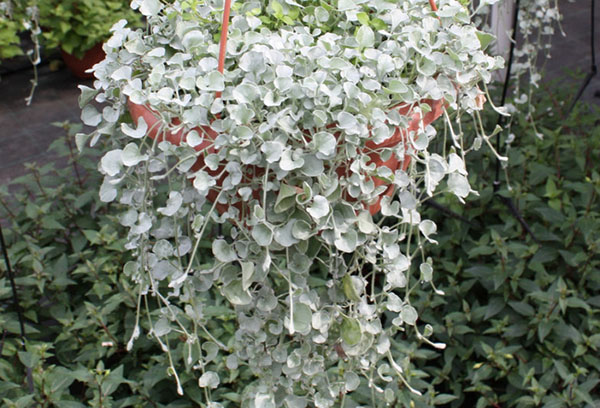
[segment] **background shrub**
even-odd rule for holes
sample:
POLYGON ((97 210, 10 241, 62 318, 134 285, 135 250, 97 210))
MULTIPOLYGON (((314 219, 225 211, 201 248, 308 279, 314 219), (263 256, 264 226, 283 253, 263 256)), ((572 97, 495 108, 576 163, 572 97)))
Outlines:
MULTIPOLYGON (((433 262, 445 271, 434 276, 434 283, 447 294, 443 297, 420 290, 415 297, 422 324, 432 324, 437 340, 448 343, 443 352, 416 347, 417 342, 408 334, 393 339, 392 350, 399 355, 406 353, 418 363, 405 373, 412 383, 423 390, 425 379, 433 380, 437 393, 425 393, 423 398, 398 400, 391 406, 508 407, 591 407, 598 397, 600 332, 599 211, 600 176, 595 162, 600 154, 600 132, 598 111, 583 107, 570 118, 562 118, 560 101, 569 100, 563 93, 553 90, 534 103, 539 113, 535 123, 543 139, 536 138, 531 121, 516 113, 510 131, 516 136, 509 151, 510 161, 506 171, 511 189, 502 188, 499 195, 511 198, 539 241, 527 234, 505 204, 493 194, 494 161, 482 153, 473 153, 471 184, 481 193, 462 206, 448 198, 439 202, 470 222, 463 222, 437 210, 428 210, 439 226, 436 247, 431 247, 433 262)), ((169 375, 167 357, 153 341, 141 336, 127 353, 139 301, 122 269, 129 257, 123 246, 125 231, 111 215, 116 209, 98 200, 97 193, 101 180, 95 168, 104 150, 101 146, 74 157, 72 139, 78 127, 62 123, 69 135, 51 147, 70 164, 64 168, 30 166, 30 174, 0 189, 0 211, 26 324, 26 341, 23 345, 5 266, 0 263, 0 405, 10 407, 190 407, 202 399, 195 376, 183 372, 181 378, 186 397, 177 396, 175 383, 169 375)), ((248 376, 243 367, 230 370, 217 360, 210 369, 230 373, 216 392, 230 397, 232 408, 240 405, 235 393, 239 376, 248 376)), ((218 333, 220 339, 227 339, 236 329, 216 304, 210 311, 210 331, 218 333)), ((176 365, 185 365, 184 341, 171 353, 176 365)), ((151 302, 139 304, 155 316, 161 311, 151 302)), ((147 322, 140 322, 144 331, 151 330, 147 322)), ((211 237, 201 245, 209 249, 211 237)), ((201 249, 201 258, 211 253, 201 249)))
POLYGON ((477 187, 481 197, 470 200, 465 207, 447 198, 442 202, 471 223, 467 223, 435 210, 428 214, 438 225, 438 245, 432 249, 431 257, 443 270, 433 280, 447 295, 440 297, 423 292, 419 302, 419 315, 439 333, 438 339, 448 344, 443 353, 423 356, 421 369, 434 378, 440 390, 458 397, 450 407, 592 407, 599 394, 600 340, 600 209, 599 205, 600 177, 597 160, 600 155, 599 108, 584 106, 568 118, 563 117, 561 101, 571 100, 564 90, 546 89, 535 102, 537 116, 534 121, 516 113, 510 131, 514 136, 505 173, 509 180, 499 192, 500 198, 493 194, 495 161, 484 154, 472 156, 471 184, 477 187), (538 240, 529 235, 506 205, 505 198, 510 198, 538 240))
MULTIPOLYGON (((42 166, 30 165, 28 175, 15 180, 10 186, 0 188, 0 219, 4 220, 4 231, 10 259, 12 263, 25 323, 26 342, 21 341, 18 317, 12 299, 12 292, 3 259, 0 274, 0 405, 4 407, 115 407, 146 406, 155 407, 192 406, 191 401, 178 406, 186 399, 178 398, 166 368, 164 353, 145 337, 138 339, 130 352, 125 349, 133 328, 138 300, 129 280, 123 277, 123 266, 129 257, 123 246, 125 235, 117 220, 110 215, 109 206, 98 200, 99 175, 95 169, 103 148, 87 149, 78 157, 74 156, 74 135, 79 127, 60 123, 68 130, 68 136, 53 143, 51 148, 70 165, 59 169, 52 164, 42 166)), ((148 304, 150 312, 156 308, 148 304)))

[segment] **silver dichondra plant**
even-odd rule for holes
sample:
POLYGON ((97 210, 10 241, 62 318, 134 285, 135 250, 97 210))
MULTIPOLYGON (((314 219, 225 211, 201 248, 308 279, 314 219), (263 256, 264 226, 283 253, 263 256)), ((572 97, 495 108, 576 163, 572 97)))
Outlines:
POLYGON ((431 327, 418 324, 418 311, 410 305, 411 292, 422 287, 432 287, 433 261, 425 256, 424 246, 434 240, 436 225, 419 214, 421 201, 447 191, 462 199, 471 193, 463 156, 489 142, 478 116, 485 99, 478 85, 490 81, 490 72, 503 64, 483 51, 491 37, 472 26, 467 8, 455 0, 441 0, 435 12, 427 0, 248 1, 233 3, 223 73, 219 72, 219 42, 224 6, 221 1, 184 1, 134 0, 131 4, 147 17, 147 29, 129 30, 123 22, 113 26, 113 36, 104 46, 107 58, 95 67, 95 89, 81 87, 82 120, 96 129, 89 135, 78 134, 78 143, 96 143, 99 138, 109 139, 115 147, 103 156, 98 168, 106 177, 99 193, 103 201, 117 201, 126 207, 119 221, 129 227, 128 246, 136 257, 123 270, 139 288, 138 313, 129 348, 145 328, 170 355, 170 369, 180 391, 197 395, 202 406, 285 407, 379 406, 411 399, 427 386, 412 369, 408 353, 397 346, 396 337, 413 333, 429 347, 444 347, 429 340, 431 327), (462 116, 473 117, 481 132, 464 135, 461 125, 462 116), (441 133, 429 124, 439 116, 441 133))
MULTIPOLYGON (((558 0, 504 0, 486 0, 471 4, 474 15, 474 20, 483 31, 496 31, 503 39, 493 44, 492 52, 507 57, 510 43, 514 42, 514 56, 510 76, 511 91, 512 95, 511 102, 506 107, 510 113, 516 112, 517 107, 522 108, 527 107, 530 116, 534 109, 530 102, 533 94, 540 84, 542 76, 542 71, 546 61, 551 58, 551 42, 557 28, 565 35, 560 26, 561 15, 558 0), (513 17, 518 5, 517 32, 512 32, 513 17)), ((505 80, 503 74, 501 81, 505 80)))

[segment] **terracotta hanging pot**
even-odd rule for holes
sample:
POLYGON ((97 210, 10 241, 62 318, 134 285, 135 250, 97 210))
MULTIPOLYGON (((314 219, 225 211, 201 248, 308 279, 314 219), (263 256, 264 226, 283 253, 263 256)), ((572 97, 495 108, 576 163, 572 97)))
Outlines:
POLYGON ((90 79, 95 76, 91 73, 85 72, 104 59, 106 55, 102 48, 103 43, 98 43, 86 52, 82 58, 78 58, 73 55, 68 53, 61 49, 61 55, 66 65, 76 77, 83 79, 90 79))
MULTIPOLYGON (((426 104, 430 106, 431 110, 421 117, 420 113, 413 112, 413 105, 403 104, 395 107, 401 115, 410 117, 408 128, 402 129, 397 127, 391 137, 379 143, 370 140, 366 142, 363 152, 367 153, 371 160, 367 164, 375 164, 376 168, 383 167, 387 167, 393 172, 399 169, 404 171, 409 167, 411 160, 410 155, 405 155, 402 161, 399 161, 393 153, 388 160, 383 160, 380 155, 381 149, 386 148, 392 148, 402 143, 407 143, 409 132, 416 132, 421 126, 425 127, 437 120, 444 113, 444 102, 440 100, 425 99, 420 101, 420 104, 426 104)), ((375 202, 368 205, 369 212, 374 215, 381 210, 381 201, 385 196, 392 197, 396 187, 377 177, 372 177, 375 188, 385 185, 388 188, 379 196, 375 202)), ((346 169, 343 167, 336 170, 337 174, 340 176, 346 175, 346 169)), ((350 197, 346 197, 348 201, 353 201, 350 197)))
MULTIPOLYGON (((400 114, 411 117, 408 127, 404 129, 396 128, 394 134, 389 138, 380 143, 376 143, 367 140, 363 151, 371 158, 367 164, 374 164, 377 168, 385 166, 393 172, 399 169, 406 170, 410 164, 410 156, 406 155, 401 162, 393 153, 388 160, 383 160, 380 155, 381 149, 394 147, 399 144, 406 142, 409 132, 418 130, 420 126, 427 126, 440 117, 444 110, 444 101, 427 99, 420 102, 426 103, 431 107, 431 111, 422 116, 418 113, 411 114, 413 106, 403 105, 396 107, 400 114)), ((204 136, 203 142, 193 148, 201 153, 190 170, 195 171, 205 167, 204 156, 207 154, 216 153, 213 143, 218 134, 208 126, 203 126, 188 130, 181 129, 176 132, 167 132, 161 131, 160 115, 146 106, 128 101, 128 108, 135 124, 142 116, 148 127, 148 136, 159 141, 165 140, 177 146, 186 140, 186 136, 191 130, 195 130, 198 134, 204 136)), ((387 188, 374 203, 366 204, 372 216, 381 210, 381 200, 386 196, 392 196, 395 190, 393 185, 377 177, 372 177, 375 188, 386 184, 387 188)), ((264 169, 256 166, 248 166, 242 181, 249 181, 264 174, 264 169)), ((221 166, 215 170, 205 169, 210 176, 217 178, 225 166, 221 166)), ((340 177, 347 175, 347 168, 344 166, 335 170, 340 177)), ((216 190, 210 190, 207 197, 212 203, 217 197, 216 190)), ((228 205, 217 203, 216 208, 222 214, 228 209, 228 205)), ((222 185, 226 175, 222 175, 215 181, 218 186, 222 185)), ((261 194, 260 190, 256 190, 252 192, 254 198, 259 198, 261 194)), ((234 205, 238 210, 243 211, 241 202, 234 205)), ((175 119, 172 125, 179 125, 180 121, 175 119)), ((351 197, 347 197, 348 201, 353 201, 351 197)))
MULTIPOLYGON (((419 102, 428 104, 432 110, 423 115, 413 111, 414 105, 402 104, 395 107, 401 115, 411 117, 407 129, 396 128, 392 136, 379 144, 368 140, 363 151, 371 158, 367 165, 374 163, 376 167, 386 166, 393 172, 399 169, 406 170, 410 163, 410 156, 406 154, 401 163, 393 153, 390 158, 384 161, 379 154, 380 149, 393 147, 399 144, 407 142, 409 132, 418 130, 420 126, 427 126, 441 116, 444 110, 444 101, 427 99, 419 102)), ((149 128, 148 135, 153 139, 166 140, 173 144, 178 145, 185 140, 186 135, 183 129, 176 132, 159 132, 161 128, 160 116, 145 106, 136 104, 128 100, 128 106, 133 119, 136 124, 139 117, 143 117, 149 128)), ((218 71, 223 74, 224 68, 231 4, 231 0, 225 0, 219 47, 218 71)), ((218 134, 207 125, 189 130, 195 130, 201 135, 206 136, 201 144, 194 147, 197 152, 216 153, 212 142, 218 134)), ((364 203, 372 215, 380 211, 382 197, 394 195, 394 186, 377 177, 371 178, 376 188, 385 184, 388 188, 378 197, 374 203, 364 203)), ((254 166, 248 166, 241 181, 250 181, 257 177, 264 175, 264 169, 254 166)), ((192 169, 194 171, 204 167, 204 155, 200 154, 192 169)), ((222 172, 224 165, 213 171, 207 170, 208 174, 216 178, 222 172)), ((212 203, 217 199, 217 191, 210 190, 207 197, 212 203)), ((228 205, 217 203, 216 208, 221 214, 228 209, 228 205)), ((340 177, 348 173, 345 165, 335 170, 340 177)), ((243 213, 245 209, 244 205, 240 202, 233 205, 243 213)), ((215 181, 220 186, 227 175, 223 175, 215 181)), ((253 190, 253 198, 260 198, 260 190, 253 190)), ((429 0, 433 7, 436 11, 435 0, 429 0)), ((217 99, 221 96, 221 92, 216 92, 217 99)), ((175 120, 173 124, 178 125, 181 121, 175 120)), ((352 197, 345 197, 351 202, 352 197)), ((335 127, 335 123, 328 126, 335 127)))

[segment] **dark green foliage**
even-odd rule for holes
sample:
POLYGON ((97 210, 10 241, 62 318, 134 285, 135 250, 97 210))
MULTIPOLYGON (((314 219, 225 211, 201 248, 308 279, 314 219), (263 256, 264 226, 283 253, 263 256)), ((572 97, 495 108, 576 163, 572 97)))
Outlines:
POLYGON ((111 35, 110 28, 121 19, 126 19, 130 25, 140 25, 140 15, 131 9, 129 0, 45 0, 38 3, 41 26, 45 28, 43 36, 47 48, 60 48, 66 52, 82 59, 86 51, 107 40, 111 35))
POLYGON ((129 256, 123 247, 124 232, 108 207, 98 200, 99 177, 96 168, 101 148, 85 150, 74 165, 73 136, 78 128, 65 125, 70 135, 69 139, 56 141, 52 147, 57 154, 70 162, 66 168, 57 169, 52 165, 30 166, 30 174, 1 189, 0 215, 26 324, 26 343, 22 344, 17 316, 12 300, 12 293, 3 259, 0 265, 0 407, 66 407, 193 406, 189 399, 176 396, 174 385, 166 370, 165 354, 142 334, 129 353, 125 349, 134 324, 138 300, 131 282, 121 271, 129 256), (27 367, 31 369, 33 393, 28 390, 27 367))
POLYGON ((20 28, 18 23, 10 20, 0 13, 0 59, 5 59, 14 57, 22 54, 22 51, 20 47, 20 40, 18 35, 20 28))
MULTIPOLYGON (((597 164, 600 154, 599 113, 580 110, 569 119, 562 119, 552 101, 569 99, 563 95, 548 95, 537 103, 536 129, 545 135, 543 140, 536 139, 530 123, 522 116, 515 115, 511 132, 517 135, 509 152, 510 192, 504 183, 500 195, 510 197, 540 242, 536 243, 492 190, 494 162, 485 151, 473 154, 470 183, 481 193, 463 206, 448 197, 440 202, 473 222, 472 226, 433 210, 428 213, 438 223, 437 246, 429 248, 435 270, 434 281, 447 295, 435 295, 428 289, 414 295, 422 324, 431 323, 435 332, 431 340, 447 342, 447 350, 439 351, 398 339, 391 345, 395 355, 409 354, 419 363, 406 373, 412 385, 424 390, 432 378, 437 390, 413 401, 415 406, 482 407, 591 407, 600 394, 600 250, 600 176, 597 164)), ((177 396, 174 378, 168 375, 168 355, 144 335, 149 330, 142 312, 142 333, 129 353, 125 350, 133 330, 138 302, 130 276, 124 276, 123 267, 130 258, 122 247, 126 233, 113 215, 121 211, 98 201, 99 178, 96 169, 101 147, 83 152, 74 167, 74 153, 64 141, 56 141, 53 149, 72 162, 60 171, 49 165, 31 168, 31 174, 16 180, 10 188, 0 188, 0 210, 26 321, 27 341, 22 345, 6 269, 0 261, 0 405, 10 407, 193 407, 202 399, 196 377, 182 369, 181 376, 185 397, 177 396), (34 393, 28 391, 26 367, 31 367, 34 393)), ((216 359, 208 369, 230 374, 214 393, 232 400, 230 407, 239 406, 237 385, 250 377, 242 368, 230 370, 216 359)), ((205 309, 209 330, 225 341, 235 328, 217 305, 205 309)), ((175 366, 184 367, 186 354, 184 341, 172 353, 175 366)), ((409 392, 392 407, 411 406, 409 392)), ((157 317, 154 299, 148 297, 149 312, 157 317)), ((67 126, 71 137, 78 129, 67 126)), ((368 397, 370 390, 358 389, 368 397)))
POLYGON ((535 104, 538 115, 535 123, 544 140, 537 138, 530 122, 518 115, 514 118, 511 131, 516 137, 508 153, 510 160, 505 173, 509 178, 510 190, 504 182, 497 197, 493 194, 494 160, 485 152, 474 154, 470 161, 471 183, 482 195, 463 206, 449 199, 441 203, 482 227, 475 227, 435 211, 428 212, 438 225, 438 246, 430 250, 437 271, 433 282, 447 294, 443 297, 430 295, 415 303, 423 322, 432 324, 438 340, 447 343, 447 349, 428 361, 423 360, 420 369, 434 377, 438 391, 458 396, 448 407, 594 407, 600 399, 600 201, 600 129, 598 109, 583 108, 566 119, 562 119, 557 101, 570 98, 546 91, 535 104), (535 242, 518 221, 500 197, 510 198, 540 242, 535 242))

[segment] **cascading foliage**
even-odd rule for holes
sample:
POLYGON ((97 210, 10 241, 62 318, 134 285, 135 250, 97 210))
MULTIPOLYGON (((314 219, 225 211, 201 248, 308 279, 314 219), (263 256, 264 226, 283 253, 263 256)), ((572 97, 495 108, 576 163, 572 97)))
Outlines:
POLYGON ((444 347, 429 340, 432 327, 419 325, 418 312, 410 303, 411 291, 432 288, 434 265, 423 249, 433 240, 437 226, 419 214, 420 203, 435 194, 449 192, 462 199, 471 193, 464 157, 470 151, 490 142, 479 117, 485 98, 480 87, 503 62, 483 52, 492 37, 474 28, 467 8, 455 0, 440 1, 434 13, 428 1, 248 1, 233 4, 224 73, 218 71, 219 37, 223 8, 222 1, 182 1, 134 0, 131 5, 147 17, 147 28, 133 30, 118 22, 104 48, 108 57, 95 67, 94 89, 82 86, 81 106, 83 123, 95 128, 91 134, 78 134, 79 145, 108 137, 114 145, 98 165, 105 178, 99 194, 104 202, 117 201, 125 207, 119 221, 129 229, 127 246, 136 257, 123 270, 139 287, 138 318, 129 344, 146 331, 167 351, 179 392, 199 393, 204 406, 285 407, 378 406, 410 400, 426 389, 431 391, 420 400, 425 404, 436 395, 411 366, 409 352, 400 349, 394 339, 412 332, 429 347, 444 347), (156 119, 131 121, 129 107, 143 105, 156 119), (438 131, 423 120, 437 106, 445 107, 438 131), (463 134, 462 119, 476 120, 478 133, 463 134), (380 213, 373 216, 368 208, 382 197, 380 213), (401 136, 398 144, 381 144, 395 134, 401 136))

